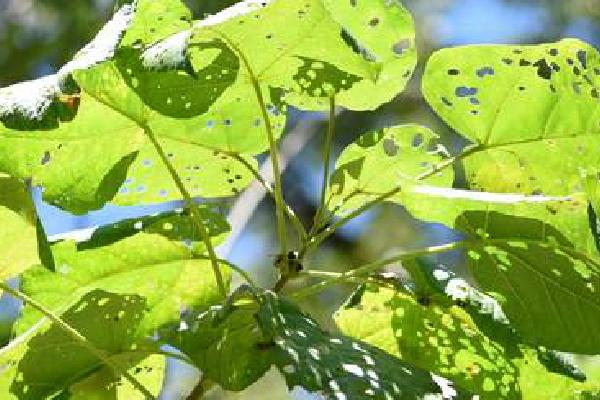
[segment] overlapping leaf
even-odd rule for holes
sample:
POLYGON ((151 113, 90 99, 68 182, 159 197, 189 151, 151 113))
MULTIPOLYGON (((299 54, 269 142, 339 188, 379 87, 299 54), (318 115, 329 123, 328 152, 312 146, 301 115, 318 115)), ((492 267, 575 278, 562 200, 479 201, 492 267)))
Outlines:
POLYGON ((336 323, 343 333, 376 346, 407 361, 449 378, 478 394, 483 399, 513 398, 518 399, 576 399, 583 390, 598 390, 598 384, 594 382, 581 382, 548 370, 540 363, 538 351, 519 344, 519 337, 507 326, 491 321, 490 317, 479 314, 469 315, 467 310, 455 305, 447 305, 433 301, 429 304, 419 304, 412 296, 389 289, 370 286, 362 290, 359 297, 353 296, 353 303, 339 309, 335 316, 336 323))
POLYGON ((232 44, 247 58, 252 70, 261 83, 291 92, 284 97, 286 102, 304 109, 327 109, 327 96, 337 94, 339 104, 352 109, 372 109, 390 100, 402 91, 412 73, 416 59, 414 48, 414 28, 411 16, 398 2, 370 1, 360 5, 351 2, 347 5, 321 0, 305 0, 301 2, 286 0, 277 0, 263 3, 264 8, 220 23, 217 19, 198 24, 191 45, 202 37, 206 37, 206 26, 232 44), (366 14, 365 8, 371 9, 366 14))
MULTIPOLYGON (((442 187, 451 187, 454 177, 453 171, 449 168, 436 173, 432 168, 449 156, 444 146, 440 144, 438 135, 426 128, 416 125, 403 125, 365 134, 343 151, 336 163, 336 169, 332 177, 328 200, 330 209, 339 214, 353 210, 385 193, 398 189, 398 193, 388 199, 404 205, 412 204, 412 199, 415 195, 414 189, 425 185, 434 185, 442 187)), ((417 206, 422 203, 415 201, 417 206)))
POLYGON ((436 305, 421 305, 411 296, 389 289, 374 287, 367 287, 359 302, 360 306, 341 308, 335 316, 336 323, 343 333, 376 346, 410 363, 443 376, 485 398, 495 399, 504 398, 519 398, 517 369, 513 363, 507 350, 481 332, 466 311, 456 306, 448 308, 436 305))
POLYGON ((179 333, 176 344, 179 349, 188 355, 203 372, 207 378, 217 383, 226 390, 241 391, 264 375, 271 365, 271 345, 265 338, 259 328, 255 315, 257 311, 256 306, 251 304, 245 304, 226 312, 221 308, 209 309, 190 321, 186 329, 179 333))
MULTIPOLYGON (((322 330, 312 319, 305 315, 294 305, 270 292, 266 293, 260 297, 261 305, 258 315, 259 322, 265 335, 273 338, 275 345, 273 350, 274 363, 284 375, 289 388, 299 386, 310 392, 316 392, 327 398, 349 399, 358 396, 391 399, 404 397, 413 398, 422 398, 427 395, 442 395, 442 390, 426 371, 414 367, 366 343, 338 335, 332 335, 322 330)), ((467 394, 459 389, 450 388, 451 393, 444 393, 448 398, 468 398, 467 394)))
MULTIPOLYGON (((194 257, 193 250, 202 251, 202 245, 195 244, 197 236, 189 217, 182 214, 124 222, 111 229, 103 230, 95 234, 90 243, 81 244, 79 250, 73 242, 62 242, 53 246, 56 271, 40 267, 29 270, 23 277, 23 291, 52 309, 63 309, 84 294, 96 288, 123 294, 134 293, 144 297, 148 310, 140 324, 138 334, 144 335, 152 332, 165 324, 178 322, 182 308, 197 306, 208 306, 221 298, 213 273, 210 259, 194 257)), ((206 214, 210 231, 217 241, 223 239, 224 223, 217 214, 206 214)), ((27 307, 18 325, 19 332, 29 327, 40 317, 39 313, 27 307)), ((221 272, 227 284, 231 275, 227 266, 221 265, 221 272)))
MULTIPOLYGON (((51 325, 44 331, 28 340, 26 350, 16 366, 16 375, 9 390, 20 399, 36 399, 45 398, 66 389, 73 383, 99 368, 103 365, 101 361, 56 325, 51 325), (56 368, 59 361, 61 368, 56 368)), ((62 315, 63 319, 84 336, 97 348, 105 353, 107 357, 131 352, 135 343, 135 332, 142 319, 145 305, 143 298, 134 295, 122 296, 100 290, 96 290, 85 295, 62 315)), ((124 370, 131 366, 123 363, 124 370)))
POLYGON ((17 275, 29 268, 40 263, 36 227, 37 218, 33 204, 24 184, 18 180, 0 176, 0 238, 2 257, 0 264, 0 279, 4 280, 17 275))

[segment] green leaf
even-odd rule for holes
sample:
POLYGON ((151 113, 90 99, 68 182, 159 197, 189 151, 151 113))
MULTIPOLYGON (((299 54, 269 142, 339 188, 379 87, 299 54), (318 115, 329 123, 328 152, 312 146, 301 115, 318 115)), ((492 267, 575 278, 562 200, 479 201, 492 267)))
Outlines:
POLYGON ((206 37, 206 26, 218 36, 222 35, 245 55, 255 75, 261 83, 288 91, 284 101, 303 109, 326 109, 328 105, 327 97, 335 93, 339 105, 352 109, 373 109, 395 97, 404 87, 413 70, 416 59, 414 48, 414 30, 412 20, 407 11, 397 2, 375 1, 369 13, 339 5, 333 2, 320 0, 307 0, 300 2, 289 0, 277 0, 254 12, 211 26, 209 22, 199 24, 191 41, 192 46, 199 37, 206 37), (364 15, 370 15, 371 19, 364 22, 364 15), (384 38, 376 44, 375 37, 384 38))
MULTIPOLYGON (((28 341, 27 350, 17 366, 17 375, 11 386, 11 391, 21 399, 36 399, 44 398, 60 391, 100 367, 103 363, 55 324, 28 341), (60 368, 56 368, 59 361, 60 368)), ((107 356, 125 353, 132 350, 135 342, 135 333, 143 317, 145 302, 143 298, 133 295, 122 296, 99 290, 88 293, 62 315, 62 319, 87 338, 94 346, 103 351, 107 356)))
POLYGON ((31 267, 41 262, 38 252, 38 247, 36 222, 37 218, 31 198, 23 183, 15 179, 0 176, 0 238, 2 257, 0 268, 0 279, 5 280, 11 277, 16 276, 31 267))
POLYGON ((409 363, 450 379, 471 392, 479 394, 483 399, 520 398, 520 391, 518 387, 518 371, 512 360, 513 355, 503 347, 503 343, 498 343, 484 334, 465 310, 457 306, 447 307, 435 304, 422 305, 412 296, 390 289, 369 285, 357 304, 340 308, 334 317, 337 325, 344 334, 371 344, 409 363))
POLYGON ((568 39, 555 43, 532 46, 470 46, 442 50, 434 54, 428 62, 423 80, 423 89, 426 99, 433 108, 451 127, 474 143, 473 147, 462 156, 469 187, 492 192, 517 192, 528 194, 567 195, 583 190, 582 178, 597 172, 597 153, 600 140, 599 78, 600 68, 598 52, 590 45, 575 39, 568 39))
MULTIPOLYGON (((91 243, 82 245, 79 250, 73 242, 63 242, 53 246, 56 271, 50 271, 41 267, 29 270, 23 277, 23 290, 37 300, 54 309, 65 309, 84 293, 94 289, 101 289, 117 293, 127 294, 134 293, 145 298, 148 309, 139 327, 138 335, 150 334, 163 325, 178 322, 183 307, 207 306, 220 300, 221 296, 216 284, 210 260, 206 258, 194 258, 194 243, 193 232, 188 216, 168 216, 160 218, 153 218, 133 222, 134 230, 145 230, 129 237, 120 238, 131 226, 132 221, 127 221, 117 226, 113 232, 102 231, 96 234, 91 243)), ((27 307, 17 326, 18 331, 28 328, 39 318, 40 314, 27 307)), ((221 271, 227 284, 231 276, 229 268, 222 264, 221 271)), ((213 229, 211 233, 219 240, 223 239, 222 232, 213 229)), ((215 227, 214 223, 207 226, 215 227)))
POLYGON ((371 109, 378 104, 385 104, 402 92, 411 76, 417 60, 417 56, 415 44, 415 29, 412 17, 406 8, 398 1, 377 0, 373 1, 347 1, 323 0, 325 7, 333 18, 342 26, 342 35, 348 35, 348 38, 367 60, 378 63, 380 67, 376 80, 364 80, 354 85, 347 93, 343 93, 335 100, 347 108, 356 110, 371 109))
POLYGON ((148 45, 158 41, 168 36, 190 27, 192 18, 191 12, 184 3, 179 0, 163 0, 159 1, 151 0, 137 0, 136 5, 135 14, 132 22, 121 41, 120 46, 131 46, 148 45))
POLYGON ((6 125, 0 127, 0 170, 16 178, 31 179, 34 186, 43 186, 45 200, 77 213, 83 213, 89 210, 99 208, 115 194, 124 178, 126 169, 133 160, 133 156, 144 139, 141 132, 126 119, 115 114, 107 107, 82 94, 80 106, 76 116, 70 121, 63 122, 58 126, 49 130, 44 129, 25 131, 10 128, 6 125))
MULTIPOLYGON (((442 390, 436 383, 428 372, 412 366, 366 343, 338 335, 332 335, 322 330, 312 319, 305 315, 292 303, 278 297, 273 292, 266 292, 259 297, 261 305, 257 318, 265 336, 272 337, 275 344, 273 351, 274 363, 284 375, 289 388, 300 387, 310 392, 317 392, 328 398, 347 399, 358 395, 386 399, 403 397, 412 398, 421 398, 429 394, 441 394, 442 390)), ((463 390, 451 389, 459 393, 456 398, 469 398, 463 390)))
MULTIPOLYGON (((427 128, 416 125, 402 125, 367 133, 345 149, 337 160, 336 169, 332 177, 328 200, 329 208, 339 214, 351 211, 374 199, 380 195, 399 187, 399 192, 388 200, 408 206, 413 203, 412 199, 415 195, 412 189, 421 185, 425 185, 423 176, 430 173, 432 166, 444 161, 447 154, 445 147, 438 143, 439 136, 427 128)), ((451 186, 454 178, 452 170, 446 169, 426 179, 427 184, 445 187, 451 186)), ((416 201, 417 206, 421 203, 416 201)))
MULTIPOLYGON (((115 378, 113 373, 105 366, 97 372, 71 386, 68 391, 68 398, 72 400, 145 400, 144 396, 127 380, 122 377, 115 378)), ((166 360, 164 356, 160 355, 153 355, 137 363, 130 354, 121 354, 111 358, 116 362, 122 365, 130 365, 128 372, 153 394, 157 397, 162 387, 166 364, 166 360)))
POLYGON ((553 349, 578 353, 597 354, 600 344, 594 333, 599 328, 600 304, 597 291, 600 287, 600 265, 594 248, 587 251, 577 247, 560 231, 553 226, 536 219, 508 215, 497 212, 465 211, 456 221, 457 228, 469 233, 468 256, 469 267, 481 288, 499 301, 512 325, 526 340, 553 349))
POLYGON ((256 381, 268 371, 271 365, 271 356, 269 344, 265 340, 259 328, 255 316, 257 309, 251 305, 247 304, 234 307, 230 312, 226 312, 221 308, 212 308, 190 321, 188 329, 181 332, 177 339, 177 348, 187 354, 208 379, 217 383, 226 390, 241 391, 256 381))

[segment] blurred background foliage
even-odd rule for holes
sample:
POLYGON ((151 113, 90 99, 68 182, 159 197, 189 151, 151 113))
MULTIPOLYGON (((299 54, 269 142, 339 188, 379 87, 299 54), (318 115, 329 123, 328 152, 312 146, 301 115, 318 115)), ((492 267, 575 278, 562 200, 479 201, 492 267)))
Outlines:
MULTIPOLYGON (((441 47, 480 43, 535 43, 555 41, 563 37, 578 37, 600 48, 600 0, 404 0, 405 4, 412 12, 416 20, 420 63, 407 91, 392 102, 373 112, 352 113, 341 110, 337 120, 336 153, 367 130, 404 122, 421 123, 442 133, 448 145, 455 148, 462 144, 431 111, 420 95, 420 78, 424 63, 432 52, 441 47)), ((91 39, 115 9, 115 0, 0 0, 0 87, 54 72, 91 39)), ((383 257, 400 249, 446 242, 454 233, 443 227, 413 220, 398 206, 385 205, 366 214, 340 231, 309 261, 310 267, 341 271, 362 263, 383 257)), ((322 115, 294 112, 291 117, 288 132, 300 138, 288 142, 292 156, 284 176, 285 197, 307 225, 311 222, 319 197, 322 171, 320 145, 327 122, 322 115)), ((232 223, 244 225, 241 234, 221 252, 235 263, 249 270, 266 286, 272 284, 274 274, 272 263, 277 249, 273 203, 268 199, 263 199, 248 221, 234 219, 232 223)), ((38 206, 46 231, 51 235, 103 224, 120 218, 148 213, 148 209, 112 207, 83 216, 72 216, 41 202, 37 193, 38 206)), ((351 288, 347 287, 330 290, 304 302, 303 307, 329 328, 334 329, 330 316, 351 288)), ((237 1, 233 0, 186 0, 197 18, 215 12, 237 1)), ((4 298, 0 319, 5 321, 4 338, 8 339, 10 323, 16 314, 15 306, 4 298)), ((261 385, 267 385, 271 398, 282 398, 283 388, 277 377, 271 374, 261 385)), ((459 254, 425 261, 431 263, 443 263, 450 268, 461 269, 459 254)), ((244 395, 230 395, 234 398, 251 398, 258 393, 266 400, 264 386, 258 385, 244 395)), ((171 393, 181 391, 181 384, 170 387, 171 393)), ((186 375, 180 368, 179 378, 189 376, 193 381, 194 373, 186 375)), ((236 200, 225 200, 224 205, 233 206, 236 200)), ((223 394, 215 393, 212 398, 221 398, 223 394)))

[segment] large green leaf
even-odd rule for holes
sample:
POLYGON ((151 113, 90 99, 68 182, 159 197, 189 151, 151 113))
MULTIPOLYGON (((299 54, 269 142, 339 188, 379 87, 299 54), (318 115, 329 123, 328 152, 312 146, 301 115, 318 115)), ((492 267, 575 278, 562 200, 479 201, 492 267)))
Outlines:
POLYGON ((187 329, 179 333, 176 344, 177 348, 187 354, 208 379, 217 383, 226 390, 241 391, 264 375, 271 365, 271 356, 269 343, 265 340, 259 328, 255 315, 257 311, 256 306, 251 304, 234 305, 234 309, 226 312, 220 307, 207 310, 189 322, 187 329))
POLYGON ((388 288, 362 287, 351 297, 352 302, 348 303, 335 314, 336 323, 343 333, 378 347, 405 360, 450 378, 462 386, 470 389, 484 399, 514 398, 527 400, 546 399, 552 400, 567 399, 580 399, 583 391, 597 392, 600 387, 595 379, 577 380, 546 368, 540 357, 544 352, 520 344, 520 338, 509 326, 493 321, 490 316, 481 313, 479 308, 473 308, 466 303, 460 307, 446 302, 437 297, 432 298, 430 304, 421 304, 411 296, 388 288))
POLYGON ((327 109, 327 96, 336 93, 338 104, 351 109, 372 109, 390 100, 402 91, 412 73, 416 59, 414 48, 414 27, 409 13, 398 2, 370 1, 358 8, 321 0, 305 0, 301 2, 289 0, 277 0, 256 11, 217 24, 213 21, 200 22, 191 41, 191 47, 201 38, 207 37, 206 26, 217 37, 223 36, 245 55, 254 73, 261 83, 291 92, 286 94, 285 100, 289 103, 304 109, 327 109), (371 8, 368 14, 364 12, 364 8, 371 8))
MULTIPOLYGON (((273 362, 284 375, 289 388, 300 387, 310 392, 317 392, 328 398, 344 399, 370 397, 385 399, 402 398, 423 398, 427 395, 442 394, 442 389, 438 386, 429 373, 404 362, 366 343, 343 336, 330 334, 321 329, 311 318, 303 314, 293 303, 278 297, 273 292, 267 292, 260 296, 261 307, 257 316, 264 335, 274 339, 273 362)), ((466 394, 461 390, 452 388, 453 398, 467 398, 466 394)))
MULTIPOLYGON (((195 258, 193 254, 195 234, 189 216, 168 216, 124 222, 111 229, 98 232, 91 242, 81 245, 79 249, 73 242, 62 242, 53 246, 56 271, 40 267, 29 270, 23 277, 23 290, 39 301, 54 309, 65 309, 83 294, 95 288, 125 294, 135 293, 145 298, 148 309, 140 325, 139 335, 148 334, 165 324, 178 322, 182 307, 207 306, 216 302, 221 298, 211 266, 211 261, 205 258, 195 258), (138 232, 130 237, 131 231, 138 232)), ((27 307, 18 324, 19 331, 29 327, 39 318, 39 313, 27 307)), ((208 223, 217 241, 223 239, 222 223, 208 223)), ((221 272, 228 284, 231 274, 227 266, 221 265, 221 272)), ((216 215, 207 214, 209 218, 216 218, 216 215)))
POLYGON ((29 268, 40 263, 36 227, 37 216, 30 196, 23 183, 15 179, 0 176, 0 239, 2 256, 0 260, 0 279, 4 280, 17 275, 29 268))
POLYGON ((390 289, 368 286, 357 303, 339 310, 335 316, 335 321, 342 332, 347 335, 366 342, 392 354, 407 362, 446 377, 485 399, 520 398, 520 392, 518 386, 518 371, 511 359, 511 354, 500 344, 487 337, 478 327, 466 311, 458 306, 446 307, 436 304, 422 305, 412 296, 390 289))
POLYGON ((580 353, 599 354, 600 344, 594 333, 599 328, 600 302, 597 291, 600 287, 600 265, 594 249, 589 253, 577 247, 560 231, 553 226, 540 220, 503 214, 498 212, 466 211, 457 218, 456 226, 469 234, 468 257, 470 270, 481 287, 500 302, 511 323, 523 337, 530 341, 555 349, 580 353))
POLYGON ((600 134, 600 66, 598 52, 591 46, 578 40, 567 39, 556 43, 533 46, 469 46, 442 50, 434 54, 428 62, 423 80, 423 90, 428 103, 451 127, 474 143, 472 148, 462 156, 466 174, 470 187, 493 192, 518 192, 528 194, 567 195, 582 190, 583 184, 581 178, 594 173, 598 170, 600 134))
MULTIPOLYGON (((15 117, 4 118, 0 127, 0 170, 18 178, 31 179, 34 185, 43 186, 45 199, 73 212, 80 213, 99 208, 114 197, 120 187, 116 202, 120 204, 153 203, 181 198, 156 151, 145 136, 139 115, 154 105, 167 115, 156 115, 157 131, 172 133, 173 139, 158 137, 193 196, 213 197, 230 196, 244 188, 252 179, 244 163, 255 166, 256 161, 246 156, 243 163, 229 155, 220 153, 193 140, 199 125, 198 121, 190 122, 185 129, 185 120, 206 111, 208 102, 213 101, 213 93, 193 85, 198 80, 179 70, 158 72, 144 69, 139 58, 139 50, 124 46, 118 52, 117 61, 108 61, 95 67, 73 68, 75 78, 81 73, 84 90, 80 94, 54 100, 41 121, 30 121, 15 117), (105 84, 106 95, 94 84, 105 84), (139 72, 139 77, 131 75, 126 71, 139 72), (126 181, 127 170, 131 165, 131 171, 126 181)), ((173 26, 180 30, 182 21, 178 14, 160 13, 161 6, 169 8, 164 2, 141 2, 128 38, 133 42, 159 39, 173 32, 173 26), (144 21, 160 17, 170 29, 151 32, 144 21), (153 39, 146 37, 143 32, 145 28, 153 39)), ((266 138, 262 129, 254 126, 257 112, 248 123, 256 133, 239 146, 224 146, 225 150, 241 149, 250 153, 264 151, 266 138)), ((233 129, 224 123, 226 116, 219 120, 205 121, 205 129, 222 132, 233 129)), ((216 72, 222 69, 218 66, 207 70, 216 72)), ((282 127, 281 116, 275 125, 282 127)), ((20 93, 21 98, 26 98, 26 93, 20 93)), ((11 90, 28 90, 24 87, 11 90)))
MULTIPOLYGON (((30 339, 27 344, 27 350, 18 363, 16 377, 9 390, 21 399, 38 399, 53 395, 102 366, 101 361, 56 325, 51 325, 43 332, 30 339)), ((133 295, 122 296, 99 290, 88 293, 62 315, 62 319, 87 338, 89 342, 108 356, 126 353, 133 350, 135 342, 135 333, 143 317, 145 302, 143 298, 133 295)), ((130 367, 124 362, 123 368, 130 367)))

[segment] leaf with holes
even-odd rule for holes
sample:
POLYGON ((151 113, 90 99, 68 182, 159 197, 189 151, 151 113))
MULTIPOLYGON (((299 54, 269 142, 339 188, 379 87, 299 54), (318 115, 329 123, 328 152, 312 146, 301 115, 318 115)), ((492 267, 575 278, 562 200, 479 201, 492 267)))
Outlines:
POLYGON ((386 288, 371 286, 359 289, 358 296, 351 297, 352 302, 339 309, 335 315, 335 321, 343 333, 378 347, 407 361, 453 380, 458 384, 479 394, 482 399, 575 399, 582 390, 598 390, 598 382, 580 381, 545 368, 540 359, 541 352, 520 344, 520 338, 508 326, 492 321, 491 317, 481 314, 479 310, 449 305, 433 300, 429 305, 421 305, 412 296, 386 288))
POLYGON ((339 214, 347 213, 384 194, 397 189, 398 193, 389 197, 390 201, 398 202, 410 208, 409 203, 421 204, 419 200, 413 202, 414 190, 425 183, 445 187, 451 187, 454 177, 453 171, 447 169, 438 173, 432 172, 432 167, 444 161, 448 155, 446 148, 438 142, 439 136, 427 128, 416 125, 402 125, 368 133, 360 137, 357 141, 346 148, 339 157, 331 181, 328 198, 329 208, 339 214))
POLYGON ((473 145, 459 157, 463 160, 469 187, 492 192, 518 192, 526 194, 566 195, 583 190, 582 177, 597 173, 600 138, 600 66, 598 52, 591 46, 578 40, 567 39, 556 43, 533 46, 470 46, 442 50, 434 54, 427 64, 423 82, 424 95, 431 106, 451 127, 471 141, 473 145))
POLYGON ((565 234, 548 223, 535 219, 504 214, 494 211, 465 211, 456 219, 456 228, 469 234, 467 251, 469 267, 481 288, 499 301, 512 325, 527 341, 554 349, 579 353, 597 354, 600 344, 593 333, 599 328, 600 302, 596 293, 600 285, 600 265, 592 242, 588 251, 573 244, 565 234))
MULTIPOLYGON (((64 391, 64 395, 73 400, 146 400, 142 394, 128 381, 122 377, 115 378, 113 373, 106 367, 102 367, 100 370, 73 385, 67 390, 64 391)), ((133 356, 128 354, 123 354, 111 357, 117 364, 131 366, 127 371, 150 391, 153 395, 158 396, 161 390, 166 367, 166 360, 164 356, 160 355, 153 355, 140 361, 133 356)))
POLYGON ((3 258, 0 264, 0 279, 4 280, 16 276, 31 267, 41 262, 38 252, 38 246, 36 226, 37 216, 30 196, 23 183, 15 179, 0 176, 0 236, 1 250, 3 258))
MULTIPOLYGON (((258 315, 259 324, 267 337, 273 338, 275 345, 273 350, 274 363, 284 375, 289 388, 301 387, 308 391, 322 394, 325 398, 350 399, 359 394, 384 399, 391 399, 403 397, 414 398, 421 398, 428 395, 442 395, 442 389, 428 372, 412 366, 368 344, 343 336, 330 334, 324 331, 309 317, 301 313, 297 306, 277 296, 271 292, 266 292, 259 297, 261 306, 258 315)), ((468 398, 465 392, 450 386, 445 394, 451 398, 468 398)))
POLYGON ((264 375, 271 365, 271 351, 272 345, 263 337, 255 316, 257 309, 251 304, 233 305, 234 309, 226 313, 222 307, 215 307, 201 313, 195 318, 190 320, 186 329, 178 333, 175 344, 177 348, 187 354, 208 379, 217 383, 226 390, 241 391, 264 375))
POLYGON ((215 37, 220 37, 231 44, 245 56, 256 78, 263 84, 286 90, 285 102, 303 109, 326 109, 328 104, 327 97, 336 93, 337 102, 344 107, 357 110, 373 109, 390 100, 403 90, 416 62, 416 54, 414 48, 414 28, 411 15, 397 2, 372 1, 368 6, 342 5, 337 2, 318 0, 305 0, 300 2, 288 0, 277 0, 263 3, 265 8, 219 23, 218 17, 198 25, 190 46, 196 42, 196 37, 206 37, 207 25, 215 37), (365 6, 370 9, 368 13, 364 12, 365 6))
POLYGON ((457 306, 446 307, 436 304, 420 305, 414 297, 391 289, 368 286, 354 305, 340 308, 335 316, 336 324, 344 334, 366 342, 421 368, 428 370, 452 380, 462 387, 480 395, 483 399, 520 398, 520 391, 518 385, 518 371, 511 359, 513 355, 499 343, 489 338, 481 331, 466 311, 457 306))
MULTIPOLYGON (((77 246, 71 242, 63 242, 52 246, 57 271, 51 271, 41 267, 32 269, 23 276, 23 291, 52 309, 65 309, 84 293, 94 289, 101 289, 117 293, 135 293, 145 298, 148 309, 139 327, 139 335, 151 334, 163 325, 178 322, 181 310, 188 307, 207 306, 220 300, 221 295, 216 284, 210 260, 205 257, 194 258, 193 232, 188 216, 168 216, 160 218, 151 218, 134 222, 133 231, 145 230, 131 236, 121 237, 130 232, 131 221, 119 225, 113 230, 97 232, 90 243, 84 243, 77 246)), ((18 324, 17 331, 21 332, 36 322, 40 314, 27 306, 18 324)), ((221 265, 221 272, 227 285, 231 276, 228 266, 221 265)), ((212 233, 217 239, 222 238, 221 232, 214 230, 215 223, 207 225, 213 227, 212 233)))
MULTIPOLYGON (((45 398, 59 392, 102 366, 102 362, 56 325, 52 325, 45 331, 36 335, 27 342, 27 350, 18 363, 16 377, 9 390, 21 399, 36 399, 45 398), (61 368, 56 368, 59 359, 61 368)), ((143 317, 145 302, 141 297, 132 295, 122 296, 100 290, 96 290, 85 295, 62 315, 63 319, 84 336, 108 357, 132 351, 135 341, 135 333, 143 317)))

